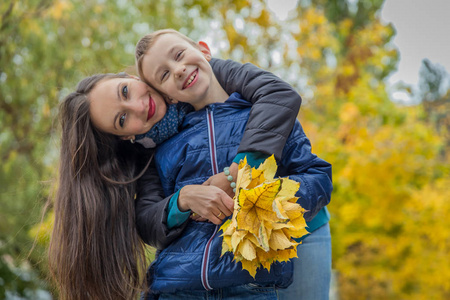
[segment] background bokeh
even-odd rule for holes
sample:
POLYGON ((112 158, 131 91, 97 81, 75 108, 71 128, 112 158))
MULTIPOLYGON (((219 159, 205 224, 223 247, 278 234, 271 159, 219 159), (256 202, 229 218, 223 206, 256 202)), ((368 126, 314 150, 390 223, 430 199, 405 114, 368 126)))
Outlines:
POLYGON ((283 22, 275 17, 264 0, 226 0, 222 1, 190 0, 131 1, 81 0, 2 0, 0 7, 0 299, 58 299, 48 282, 45 250, 52 222, 51 208, 40 226, 42 207, 53 191, 57 174, 59 133, 57 118, 58 104, 83 77, 96 73, 133 70, 135 44, 141 36, 154 30, 169 27, 179 30, 194 39, 208 41, 216 57, 252 63, 275 73, 293 85, 304 98, 299 118, 313 144, 313 151, 333 164, 334 191, 330 205, 336 299, 450 299, 450 130, 450 93, 445 83, 449 75, 440 65, 425 59, 420 70, 419 90, 405 84, 391 87, 387 79, 396 69, 400 53, 392 42, 396 28, 379 18, 384 0, 298 0, 296 9, 283 22), (394 103, 387 90, 405 93, 421 101, 394 103))

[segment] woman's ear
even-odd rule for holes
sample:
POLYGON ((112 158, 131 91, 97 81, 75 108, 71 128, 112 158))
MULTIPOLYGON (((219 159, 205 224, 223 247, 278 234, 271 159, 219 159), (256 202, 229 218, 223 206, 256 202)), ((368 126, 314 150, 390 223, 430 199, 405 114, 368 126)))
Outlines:
POLYGON ((162 94, 163 97, 166 103, 170 105, 171 104, 175 104, 179 102, 175 99, 171 98, 166 95, 164 95, 162 94))
POLYGON ((131 135, 129 136, 121 136, 120 139, 123 140, 127 140, 132 141, 133 144, 135 140, 135 135, 131 135))
POLYGON ((126 72, 121 72, 117 74, 119 75, 129 77, 137 80, 140 81, 140 78, 138 76, 134 75, 131 75, 128 71, 126 72))
POLYGON ((199 44, 198 45, 200 50, 203 54, 207 61, 210 61, 212 57, 211 52, 208 45, 205 42, 201 41, 197 43, 199 44))
POLYGON ((140 78, 138 76, 127 74, 128 76, 139 81, 140 81, 140 78))

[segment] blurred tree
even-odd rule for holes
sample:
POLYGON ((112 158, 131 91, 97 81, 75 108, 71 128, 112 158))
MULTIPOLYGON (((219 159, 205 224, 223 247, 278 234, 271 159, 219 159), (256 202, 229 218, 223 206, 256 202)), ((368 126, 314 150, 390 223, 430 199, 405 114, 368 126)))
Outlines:
POLYGON ((441 152, 442 156, 449 158, 450 154, 447 150, 450 149, 450 76, 443 67, 437 64, 432 64, 428 59, 424 59, 420 70, 419 89, 419 97, 423 106, 425 114, 425 118, 437 131, 442 136, 443 136, 446 142, 441 152))
POLYGON ((379 17, 382 1, 299 1, 296 15, 291 20, 299 24, 300 30, 294 37, 299 55, 300 69, 307 80, 303 87, 306 104, 302 109, 301 118, 306 131, 312 140, 314 151, 333 163, 334 191, 331 205, 334 267, 338 272, 340 299, 441 299, 449 297, 450 287, 446 282, 450 279, 450 272, 437 266, 445 264, 450 248, 449 234, 450 222, 441 215, 450 209, 445 200, 449 192, 442 187, 450 185, 450 166, 449 159, 438 155, 445 147, 443 136, 422 119, 423 111, 421 106, 405 107, 398 106, 391 102, 386 92, 384 79, 394 70, 398 60, 397 50, 392 46, 391 40, 395 33, 392 25, 382 23, 379 17))
MULTIPOLYGON (((0 156, 2 160, 0 167, 0 201, 2 208, 0 212, 0 283, 2 295, 16 295, 35 299, 40 297, 26 291, 35 289, 40 283, 36 278, 33 284, 34 270, 43 279, 46 275, 46 267, 42 246, 36 247, 31 255, 27 255, 36 235, 43 246, 47 242, 51 220, 47 219, 45 225, 31 230, 33 225, 39 222, 41 209, 51 191, 57 168, 58 148, 57 104, 75 85, 82 78, 93 73, 121 71, 134 64, 134 47, 139 38, 145 34, 160 28, 175 28, 195 39, 199 38, 210 30, 209 22, 216 18, 224 18, 229 28, 232 21, 231 13, 239 13, 249 5, 248 1, 226 1, 213 4, 208 1, 193 0, 182 3, 176 0, 154 1, 131 1, 35 0, 7 0, 0 3, 0 128, 0 156), (21 281, 21 277, 29 279, 21 281)), ((256 16, 254 22, 261 22, 256 16)))
POLYGON ((439 65, 435 65, 431 63, 428 59, 423 59, 420 71, 420 79, 419 85, 423 101, 430 102, 435 101, 441 98, 445 93, 448 88, 447 84, 445 81, 448 77, 448 75, 443 67, 439 65))

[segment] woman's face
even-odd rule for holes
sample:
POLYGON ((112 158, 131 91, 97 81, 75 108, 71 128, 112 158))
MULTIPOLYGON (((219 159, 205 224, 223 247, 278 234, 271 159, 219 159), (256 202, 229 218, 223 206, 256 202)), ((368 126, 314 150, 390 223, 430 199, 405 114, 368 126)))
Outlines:
POLYGON ((89 94, 91 119, 95 126, 101 131, 119 136, 125 139, 134 139, 135 135, 147 133, 156 123, 162 119, 166 112, 167 107, 162 96, 156 91, 141 81, 132 77, 126 78, 116 78, 106 79, 98 83, 89 94))

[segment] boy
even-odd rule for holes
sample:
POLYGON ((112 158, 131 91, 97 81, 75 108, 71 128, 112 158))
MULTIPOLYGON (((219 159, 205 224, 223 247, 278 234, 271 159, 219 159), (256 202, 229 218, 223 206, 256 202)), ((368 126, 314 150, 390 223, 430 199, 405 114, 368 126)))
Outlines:
MULTIPOLYGON (((190 182, 201 181, 208 173, 209 162, 198 161, 193 155, 192 149, 210 149, 214 152, 217 146, 217 155, 211 155, 211 165, 217 160, 222 165, 229 159, 222 158, 234 152, 237 138, 242 138, 241 144, 247 141, 241 135, 247 112, 240 112, 233 109, 233 105, 242 106, 242 100, 239 95, 228 96, 220 86, 207 63, 212 57, 206 44, 196 44, 188 38, 173 30, 162 30, 142 38, 137 46, 136 59, 140 76, 158 90, 174 100, 190 103, 196 111, 190 114, 184 124, 181 133, 170 139, 157 150, 156 158, 164 189, 169 194, 190 182), (206 106, 207 129, 220 125, 222 130, 229 129, 231 136, 220 135, 209 146, 200 143, 205 139, 200 130, 205 127, 205 120, 201 121, 200 117, 204 112, 206 106), (173 149, 169 156, 168 149, 173 149)), ((308 295, 315 295, 314 299, 326 298, 328 294, 331 262, 330 236, 326 234, 328 227, 329 214, 324 206, 329 202, 331 190, 331 166, 310 153, 310 145, 298 122, 280 160, 280 174, 301 181, 301 187, 299 191, 301 206, 309 210, 309 216, 305 213, 311 235, 304 239, 304 244, 299 247, 299 257, 312 260, 305 262, 316 267, 311 271, 297 263, 300 259, 294 260, 296 276, 294 284, 287 289, 302 287, 300 294, 308 300, 308 295), (323 277, 321 281, 312 282, 307 278, 312 278, 317 274, 323 277), (322 248, 330 249, 318 257, 313 254, 322 248), (302 255, 301 247, 310 249, 309 254, 302 255), (323 235, 320 242, 315 241, 317 235, 323 235)), ((191 286, 185 286, 179 281, 170 286, 162 286, 161 281, 166 277, 157 270, 163 266, 170 268, 170 264, 164 256, 163 263, 159 262, 154 268, 154 287, 158 292, 170 293, 177 289, 196 289, 191 286)), ((178 199, 178 208, 182 211, 190 209, 194 211, 195 203, 178 199)), ((193 241, 183 241, 182 231, 176 243, 188 248, 193 241)), ((211 278, 212 288, 224 288, 228 291, 232 287, 222 286, 211 278)), ((181 271, 167 272, 177 279, 181 271)), ((178 251, 175 244, 165 255, 170 255, 171 251, 178 251)), ((222 264, 223 277, 228 279, 226 269, 222 264)), ((203 287, 208 290, 208 285, 203 287)), ((179 259, 173 256, 173 260, 179 259)))

